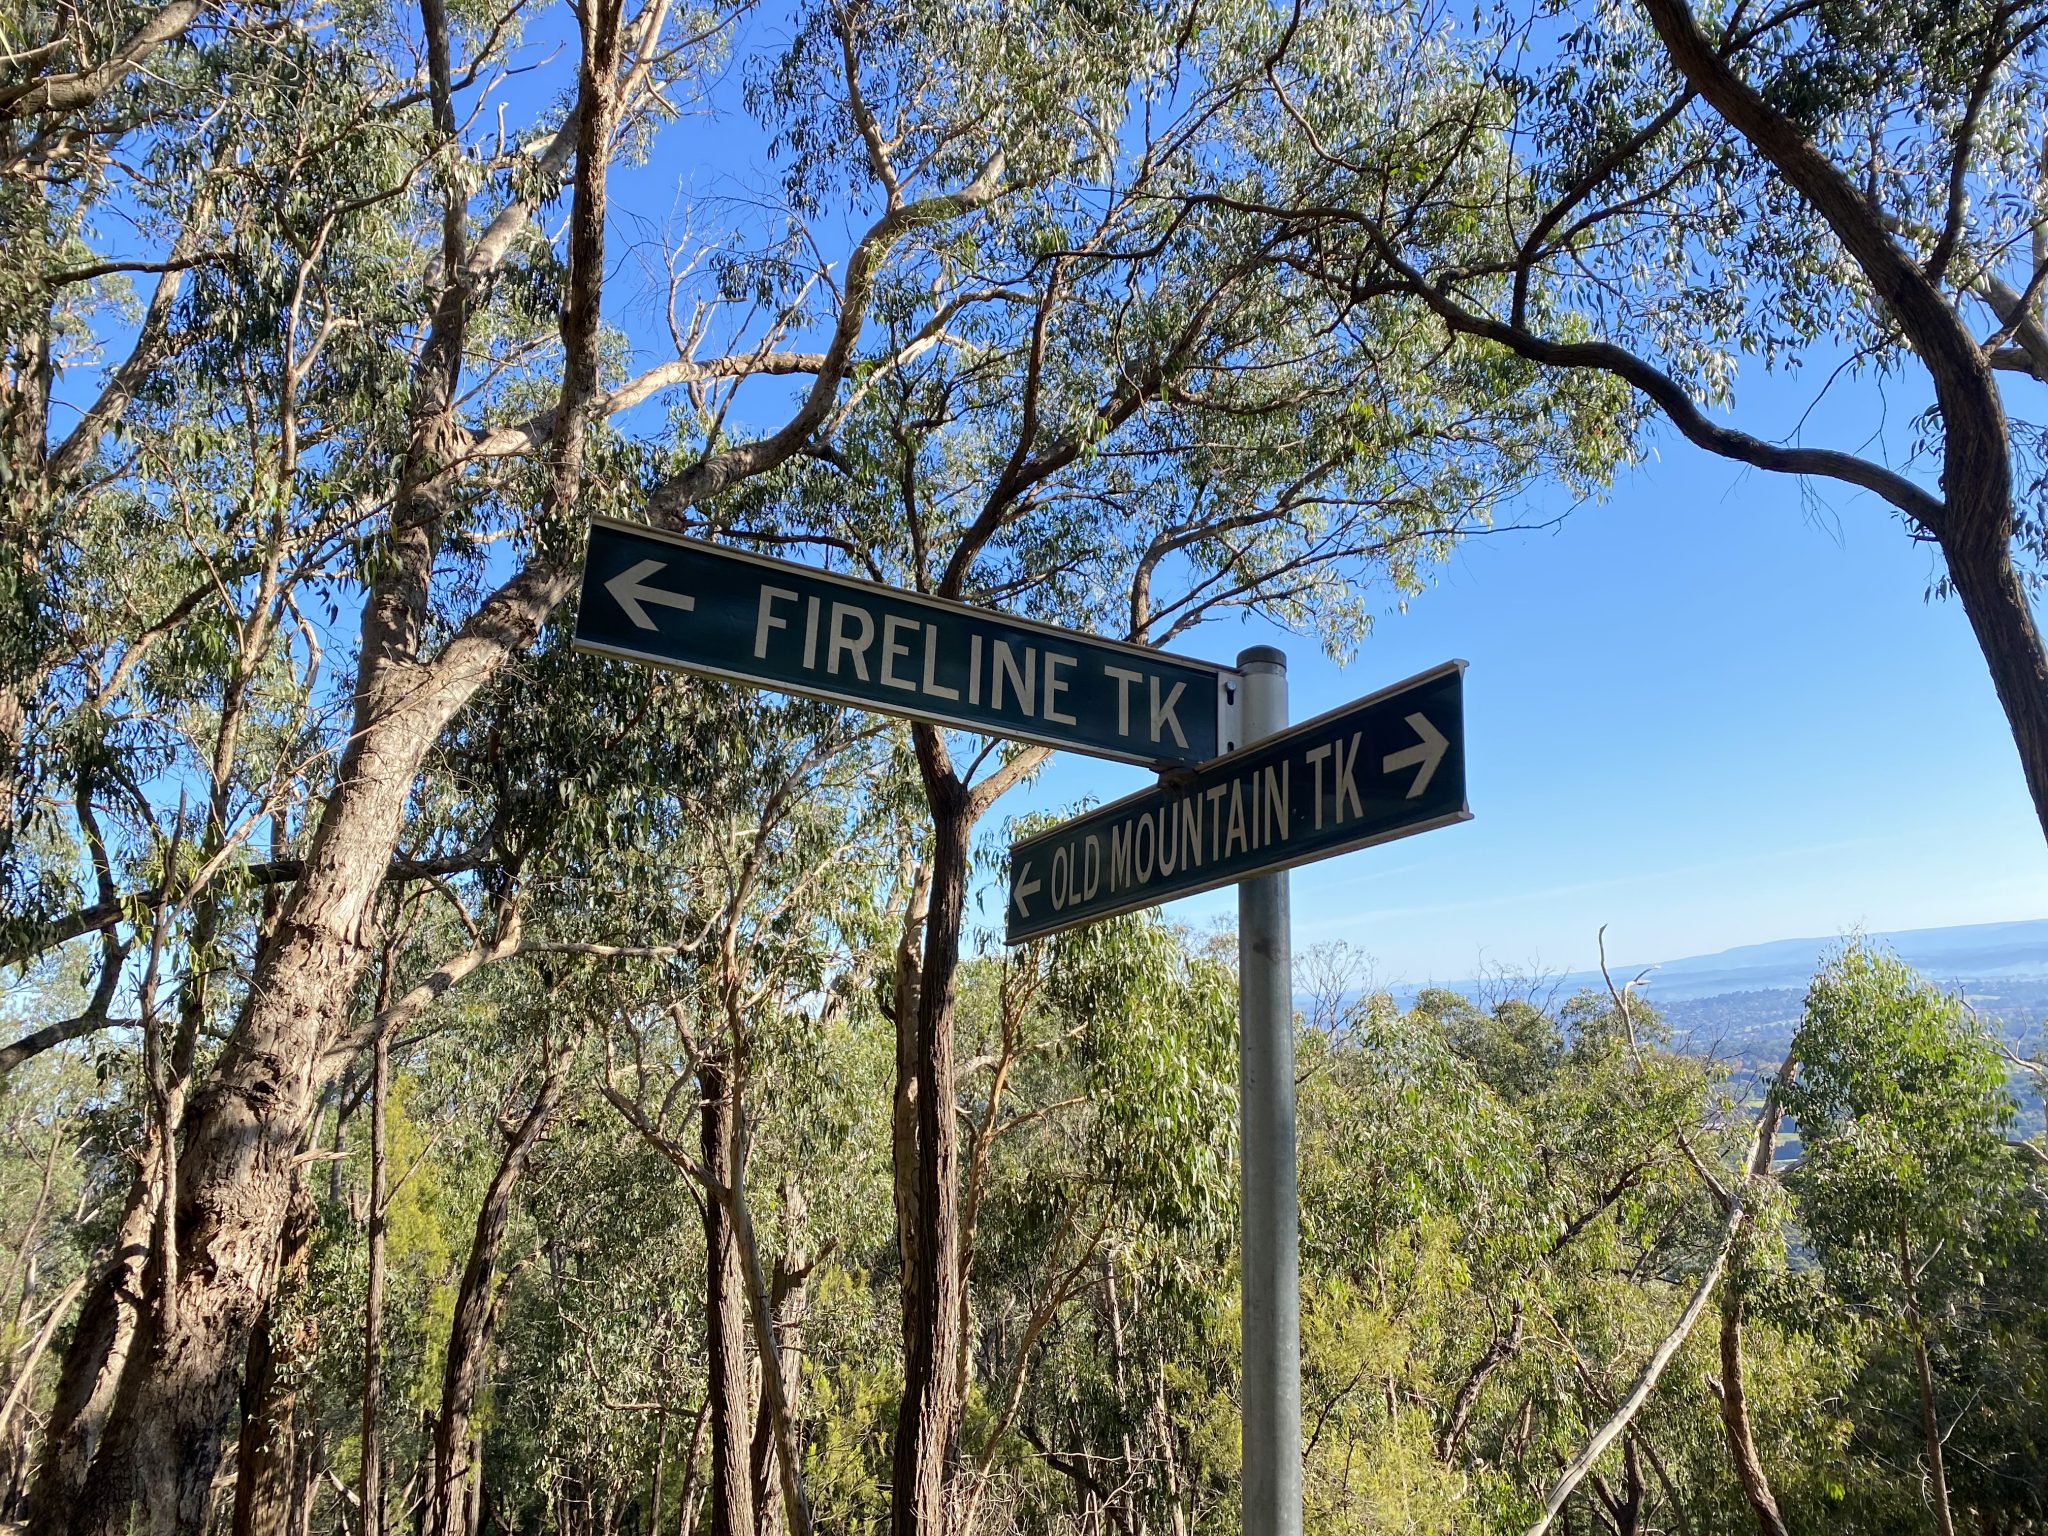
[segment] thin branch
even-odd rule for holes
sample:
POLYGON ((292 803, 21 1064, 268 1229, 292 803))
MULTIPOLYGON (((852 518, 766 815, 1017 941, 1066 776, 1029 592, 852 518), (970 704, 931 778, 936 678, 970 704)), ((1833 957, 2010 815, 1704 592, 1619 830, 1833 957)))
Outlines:
MULTIPOLYGON (((1698 1281, 1683 1313, 1651 1354, 1627 1395, 1565 1468, 1553 1488, 1541 1516, 1529 1528, 1526 1536, 1544 1536, 1570 1497, 1605 1452, 1625 1432, 1707 1306, 1725 1270, 1734 1247, 1750 1219, 1747 1182, 1740 1197, 1729 1202, 1715 1254, 1698 1281)), ((1781 1085, 1788 1079, 1792 1063, 1789 1058, 1754 1125, 1743 1167, 1754 1170, 1761 1156, 1767 1168, 1771 1133, 1777 1122, 1776 1108, 1781 1085)))
MULTIPOLYGON (((85 934, 105 930, 125 920, 128 912, 158 905, 167 896, 163 887, 150 887, 115 898, 105 898, 42 925, 39 930, 0 955, 0 970, 21 965, 38 955, 85 934)), ((385 881, 408 881, 471 871, 482 863, 481 853, 467 853, 435 860, 393 859, 384 876, 385 881)), ((244 866, 235 871, 236 877, 252 889, 299 880, 306 870, 303 858, 288 858, 244 866)), ((179 902, 192 900, 203 888, 198 882, 181 882, 168 895, 179 902)))

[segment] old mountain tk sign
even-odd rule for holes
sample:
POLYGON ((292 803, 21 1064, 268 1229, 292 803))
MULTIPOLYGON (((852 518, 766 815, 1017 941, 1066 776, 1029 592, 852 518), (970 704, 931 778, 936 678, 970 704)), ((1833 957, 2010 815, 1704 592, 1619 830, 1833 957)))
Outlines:
POLYGON ((1013 845, 1005 938, 1013 944, 1257 875, 1467 820, 1462 701, 1463 662, 1454 661, 1252 745, 1013 845))

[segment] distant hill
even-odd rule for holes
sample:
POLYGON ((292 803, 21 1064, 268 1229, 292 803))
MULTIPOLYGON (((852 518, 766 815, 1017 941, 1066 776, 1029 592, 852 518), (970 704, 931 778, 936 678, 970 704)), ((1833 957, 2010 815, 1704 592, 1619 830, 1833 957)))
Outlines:
MULTIPOLYGON (((1646 966, 1639 963, 1611 967, 1617 985, 1648 970, 1640 991, 1658 1008, 1679 1044, 1725 1059, 1732 1066, 1767 1073, 1783 1055, 1801 1014, 1806 987, 1825 955, 1841 942, 1839 937, 1780 940, 1646 966)), ((1878 933, 1868 936, 1943 987, 1962 993, 2006 1038, 2034 1043, 2048 1026, 2048 919, 1878 933)), ((1533 978, 1540 995, 1560 1000, 1584 989, 1604 987, 1599 971, 1533 978)), ((2038 1123, 2042 1105, 2032 1082, 2014 1079, 2026 1124, 2038 1123)), ((1499 979, 1450 984, 1449 989, 1485 999, 1502 993, 1499 979)), ((1393 988, 1400 1001, 1410 1002, 1418 988, 1393 988)))
MULTIPOLYGON (((1901 931, 1869 935, 1915 968, 1940 982, 2048 980, 2048 919, 1901 931)), ((1803 989, 1825 954, 1840 942, 1838 937, 1782 940, 1734 948, 1715 954, 1667 961, 1658 966, 1646 986, 1653 986, 1660 1001, 1707 997, 1723 993, 1792 987, 1803 989)), ((1620 967, 1632 976, 1644 966, 1620 967)))
MULTIPOLYGON (((1964 988, 1972 997, 2033 992, 2028 983, 2048 984, 2048 919, 1875 933, 1867 937, 1893 950, 1902 960, 1941 984, 1964 988)), ((1713 954, 1648 963, 1617 963, 1611 967, 1617 983, 1648 971, 1642 990, 1663 1009, 1690 1000, 1718 999, 1734 993, 1792 991, 1801 995, 1825 955, 1842 941, 1840 936, 1779 940, 1737 947, 1713 954)), ((1532 978, 1561 996, 1604 985, 1598 970, 1532 978)), ((1469 980, 1443 984, 1450 990, 1474 994, 1499 991, 1499 981, 1469 980)), ((1419 988, 1396 987, 1396 996, 1409 999, 1419 988)))

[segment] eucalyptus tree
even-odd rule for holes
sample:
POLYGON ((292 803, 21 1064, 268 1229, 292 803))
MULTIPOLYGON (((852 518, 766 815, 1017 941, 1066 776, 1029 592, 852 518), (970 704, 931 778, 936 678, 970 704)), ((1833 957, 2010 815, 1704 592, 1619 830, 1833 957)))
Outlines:
POLYGON ((2048 12, 2039 2, 1775 7, 1646 0, 1631 6, 1414 6, 1346 3, 1299 8, 1300 41, 1275 68, 1269 110, 1292 175, 1218 188, 1218 198, 1274 216, 1300 264, 1353 303, 1406 295, 1454 337, 1491 349, 1503 368, 1579 372, 1622 383, 1635 397, 1633 430, 1659 418, 1696 446, 1739 464, 1800 477, 1813 494, 1865 492, 1943 559, 1938 589, 1961 602, 2009 724, 2030 794, 2048 833, 2048 656, 2030 597, 2048 541, 2042 510, 2048 364, 2048 150, 2041 135, 2048 12), (1920 408, 1905 429, 1823 446, 1800 417, 1775 432, 1743 431, 1720 418, 1742 361, 1906 381, 1920 408))
MULTIPOLYGON (((1538 475, 1558 472, 1584 486, 1604 471, 1605 394, 1576 380, 1505 397, 1492 367, 1385 312, 1351 324, 1295 273, 1263 221, 1202 200, 1217 164, 1262 153, 1267 125, 1245 111, 1286 31, 1281 19, 1256 9, 1196 27, 1164 10, 1005 11, 999 22, 911 8, 822 14, 805 29, 765 87, 795 148, 792 185, 812 202, 850 182, 879 203, 882 224, 908 217, 923 179, 976 174, 1005 187, 965 238, 906 262, 875 292, 887 360, 811 421, 830 446, 791 463, 783 520, 771 528, 715 507, 705 524, 733 538, 800 539, 866 576, 1145 644, 1166 644, 1208 619, 1256 610, 1348 651, 1365 629, 1376 583, 1385 595, 1413 588, 1432 557, 1538 475), (1002 111, 972 127, 955 122, 949 81, 993 70, 1012 83, 1002 111), (806 114, 823 99, 842 132, 817 134, 806 114)), ((910 915, 891 1004, 901 1039, 896 1148, 906 1379, 893 1479, 894 1530, 947 1530, 957 1508, 961 1259, 954 997, 973 830, 999 798, 1045 759, 918 725, 912 731, 930 828, 928 897, 910 915)), ((767 436, 718 452, 654 490, 656 516, 776 449, 767 436)))
MULTIPOLYGON (((1371 1528, 1413 1507, 1431 1522, 1539 1531, 1581 1518, 1614 1529, 1740 1530, 1751 1523, 1714 1400, 1698 1383, 1714 1374, 1713 1350, 1692 1333, 1728 1262, 1732 1216, 1708 1191, 1732 1184, 1759 1142, 1758 1121, 1717 1083, 1708 1062, 1668 1048, 1652 1011, 1624 990, 1541 1009, 1512 996, 1484 1008, 1451 992, 1427 990, 1410 1013, 1369 996, 1303 1038, 1304 1398, 1309 1406, 1308 1498, 1331 1528, 1371 1528)), ((1770 1430, 1781 1428, 1781 1401, 1830 1427, 1811 1372, 1771 1386, 1770 1430)))
POLYGON ((101 340, 97 327, 121 302, 130 271, 150 272, 151 263, 100 260, 91 245, 95 215, 109 203, 133 162, 148 155, 151 135, 134 124, 175 115, 188 130, 203 113, 196 102, 165 112, 174 93, 133 77, 155 52, 197 18, 200 6, 178 4, 147 20, 135 7, 106 6, 60 13, 19 6, 7 14, 7 54, 0 68, 0 272, 0 484, 7 494, 0 526, 0 863, 11 905, 33 895, 34 883, 12 858, 24 793, 42 777, 41 753, 29 754, 31 716, 41 712, 68 627, 65 519, 99 499, 77 492, 91 478, 101 433, 120 415, 135 387, 165 355, 168 312, 189 262, 166 262, 125 364, 114 368, 99 397, 80 408, 61 394, 63 371, 90 361, 101 340))
POLYGON ((704 1503, 707 1414, 703 1349, 704 1265, 701 1216, 694 1190, 630 1128, 588 1094, 567 1113, 541 1149, 523 1195, 534 1257, 508 1291, 489 1392, 476 1495, 490 1522, 504 1529, 566 1529, 578 1524, 580 1502, 594 1527, 633 1532, 636 1509, 646 1532, 699 1531, 704 1503))
MULTIPOLYGON (((343 1379, 361 1382, 359 1426, 327 1423, 332 1448, 355 1441, 357 1504, 373 1527, 389 1525, 413 1502, 434 1531, 472 1530, 487 1486, 482 1427, 508 1289, 534 1256, 508 1260, 531 1165, 560 1168, 543 1143, 585 1092, 598 1052, 581 1042, 601 1035, 625 999, 658 996, 704 964, 711 873, 698 865, 713 800, 728 807, 752 787, 740 771, 764 725, 732 690, 670 677, 648 678, 573 655, 558 630, 517 669, 497 679, 429 755, 414 793, 407 834, 412 849, 445 843, 482 851, 475 874, 410 887, 380 903, 381 953, 351 1021, 330 1047, 355 1083, 329 1095, 369 1110, 368 1187, 350 1197, 365 1238, 361 1287, 344 1287, 344 1305, 359 1310, 362 1349, 343 1379), (395 1067, 415 1117, 428 1083, 441 1098, 435 1117, 482 1146, 456 1162, 472 1168, 459 1195, 443 1198, 438 1268, 409 1284, 439 1287, 453 1305, 430 1338, 395 1336, 383 1321, 390 1229, 398 1196, 428 1150, 390 1151, 386 1125, 404 1123, 386 1088, 395 1067), (428 1436, 413 1437, 393 1408, 427 1405, 428 1436), (401 1491, 382 1475, 411 1466, 401 1491), (505 1105, 496 1118, 464 1104, 505 1105)), ((567 1433, 554 1447, 586 1451, 582 1475, 617 1474, 616 1458, 567 1433)), ((549 1242, 553 1262, 586 1247, 557 1217, 549 1242)), ((500 1480, 499 1497, 523 1501, 536 1491, 518 1478, 500 1480)), ((844 717, 811 707, 824 724, 845 727, 844 717)), ((560 1322, 563 1276, 550 1271, 560 1322)), ((241 1449, 247 1461, 253 1428, 245 1417, 241 1449)))
POLYGON ((1068 1510, 1124 1530, 1185 1518, 1201 1494, 1170 1473, 1184 1426, 1166 1418, 1157 1376, 1164 1359, 1151 1342, 1170 1330, 1170 1319, 1155 1319, 1174 1261, 1196 1255, 1210 1274, 1222 1268, 1234 1216, 1235 999, 1232 970, 1175 926, 1141 913, 964 965, 961 996, 963 1176, 960 1392, 972 1408, 961 1477, 961 1529, 1038 1529, 1068 1510))
POLYGON ((1959 1465, 1980 1523, 2042 1518, 2039 1426, 2026 1421, 1984 1424, 1968 1407, 1986 1390, 2010 1390, 2037 1375, 2044 1322, 2038 1284, 2043 1183, 2008 1140, 2015 1109, 1997 1045, 1957 998, 1942 993, 1889 954, 1855 942, 1833 957, 1812 982, 1796 1042, 1801 1074, 1785 1095, 1807 1151, 1794 1180, 1801 1223, 1842 1303, 1877 1320, 1882 1346, 1868 1367, 1913 1408, 1874 1414, 1860 1432, 1880 1455, 1894 1443, 1909 1460, 1917 1438, 1933 1524, 1946 1536, 1960 1523, 1951 1499, 1959 1465))
MULTIPOLYGON (((197 869, 163 868, 154 900, 191 904, 267 819, 278 855, 263 873, 289 890, 243 938, 243 976, 224 1049, 178 1067, 158 1146, 176 1146, 176 1200, 155 1177, 174 1237, 145 1287, 145 1344, 108 1351, 82 1328, 68 1364, 76 1390, 97 1402, 97 1381, 125 1376, 108 1421, 53 1459, 37 1519, 51 1526, 124 1525, 131 1496, 142 1497, 157 1525, 201 1524, 242 1348, 268 1294, 296 1144, 335 1060, 355 985, 372 951, 370 908, 387 875, 421 757, 468 695, 531 636, 568 586, 583 450, 596 384, 605 169, 621 129, 668 110, 660 93, 716 54, 719 15, 655 5, 627 21, 611 6, 582 8, 580 66, 567 116, 549 113, 519 143, 455 118, 455 100, 502 75, 515 13, 470 28, 428 4, 413 32, 404 14, 312 11, 163 53, 134 112, 175 229, 142 345, 113 375, 70 457, 96 464, 102 496, 69 521, 39 505, 20 568, 47 576, 82 546, 110 582, 122 545, 168 546, 198 575, 190 592, 98 607, 87 582, 60 593, 78 610, 34 631, 24 675, 57 701, 53 736, 135 682, 135 662, 225 601, 248 676, 284 655, 309 672, 331 651, 301 584, 326 578, 320 600, 363 604, 366 623, 280 800, 243 800, 231 829, 210 799, 197 869), (484 426, 541 413, 509 451, 540 454, 541 472, 444 496, 473 467, 459 462, 484 426), (134 404, 155 398, 163 430, 141 455, 96 457, 134 404), (205 432, 224 425, 218 444, 249 443, 246 481, 210 486, 205 432), (566 262, 534 216, 572 180, 566 262), (493 602, 492 544, 510 533, 525 541, 532 571, 504 573, 493 602), (466 350, 486 357, 481 399, 457 394, 466 350), (216 389, 180 392, 177 358, 188 356, 216 389), (210 278, 184 303, 174 274, 198 269, 210 278), (243 408, 186 414, 221 396, 243 408)), ((133 907, 106 889, 74 915, 31 927, 15 959, 82 931, 121 929, 133 907)), ((104 1270, 87 1309, 121 1310, 126 1260, 104 1270)), ((114 776, 126 791, 161 789, 129 761, 114 776)), ((58 138, 90 143, 94 124, 73 120, 58 138)), ((76 820, 90 841, 92 785, 76 820)))
POLYGON ((669 834, 656 848, 668 872, 674 917, 689 929, 689 948, 662 986, 606 1009, 602 1093, 627 1124, 689 1181, 700 1208, 704 1241, 703 1304, 709 1499, 713 1531, 810 1534, 813 1519, 804 1474, 801 1394, 806 1316, 816 1259, 808 1208, 821 1124, 832 1124, 841 1094, 820 1081, 818 1054, 865 991, 873 960, 860 915, 886 894, 901 864, 878 831, 888 806, 888 762, 872 727, 841 710, 801 702, 748 711, 743 726, 706 745, 695 785, 649 774, 636 790, 658 807, 669 834), (780 1165, 778 1179, 755 1172, 757 1143, 780 1165), (779 1210, 768 1212, 762 1186, 778 1188, 779 1210))

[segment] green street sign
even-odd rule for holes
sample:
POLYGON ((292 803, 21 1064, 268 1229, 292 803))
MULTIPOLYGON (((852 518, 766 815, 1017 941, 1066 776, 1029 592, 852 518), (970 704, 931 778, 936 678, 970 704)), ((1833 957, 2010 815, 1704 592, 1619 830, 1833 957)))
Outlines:
POLYGON ((1204 763, 1237 747, 1235 670, 1095 637, 611 520, 593 519, 574 640, 579 649, 811 696, 983 733, 1164 768, 1204 763))
POLYGON ((1017 843, 1012 847, 1006 938, 1011 945, 1232 882, 1470 819, 1466 796, 1462 699, 1463 661, 1453 661, 1257 743, 1017 843))

